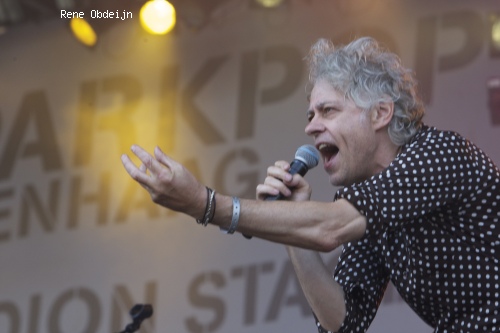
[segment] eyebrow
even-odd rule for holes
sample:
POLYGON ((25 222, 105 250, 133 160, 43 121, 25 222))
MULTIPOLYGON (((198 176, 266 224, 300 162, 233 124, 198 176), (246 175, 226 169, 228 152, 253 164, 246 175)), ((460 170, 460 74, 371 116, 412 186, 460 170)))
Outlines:
MULTIPOLYGON (((343 107, 344 103, 337 101, 322 101, 324 102, 320 102, 315 105, 314 104, 314 109, 316 109, 320 110, 324 109, 326 105, 332 106, 332 107, 340 109, 343 107)), ((311 111, 313 111, 309 108, 308 108, 307 112, 311 111)))
POLYGON ((312 113, 314 113, 314 109, 318 109, 321 110, 323 109, 326 103, 329 103, 327 102, 321 102, 317 104, 313 107, 313 109, 309 108, 306 111, 306 116, 307 116, 312 113))

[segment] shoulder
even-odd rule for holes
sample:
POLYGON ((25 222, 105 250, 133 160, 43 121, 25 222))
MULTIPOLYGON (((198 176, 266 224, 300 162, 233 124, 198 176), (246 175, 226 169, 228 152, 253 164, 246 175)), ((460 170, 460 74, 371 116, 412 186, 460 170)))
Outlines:
POLYGON ((468 140, 458 133, 454 131, 448 130, 441 130, 434 127, 423 125, 421 129, 417 132, 413 138, 407 146, 410 148, 421 147, 426 146, 434 148, 447 148, 455 146, 462 146, 468 144, 468 140))
POLYGON ((411 175, 415 179, 429 176, 433 178, 446 179, 450 182, 464 182, 473 175, 477 175, 481 177, 499 177, 499 172, 498 168, 485 152, 471 141, 455 131, 444 130, 440 130, 434 127, 430 127, 424 126, 414 137, 408 144, 403 147, 402 151, 396 158, 386 172, 392 175, 406 176, 411 175), (444 177, 442 173, 446 174, 444 177))
POLYGON ((467 139, 455 131, 447 130, 442 130, 424 125, 416 134, 408 144, 404 146, 401 153, 397 159, 416 159, 426 163, 438 162, 443 164, 459 162, 463 160, 469 160, 472 152, 479 149, 467 139))

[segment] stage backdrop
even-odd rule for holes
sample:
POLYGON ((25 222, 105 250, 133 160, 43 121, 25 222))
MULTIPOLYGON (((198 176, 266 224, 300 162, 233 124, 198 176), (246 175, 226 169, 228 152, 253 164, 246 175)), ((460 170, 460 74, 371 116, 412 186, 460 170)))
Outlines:
MULTIPOLYGON (((283 10, 257 11, 237 1, 218 12, 205 28, 195 31, 180 27, 174 34, 156 38, 142 33, 134 17, 115 24, 103 35, 97 48, 90 50, 74 41, 63 19, 57 19, 15 27, 0 36, 0 275, 0 333, 108 333, 121 331, 130 319, 128 311, 135 303, 152 303, 155 315, 143 325, 142 333, 197 333, 316 332, 313 318, 282 246, 257 239, 248 240, 239 235, 226 236, 213 227, 202 228, 192 219, 153 205, 145 191, 128 177, 119 160, 134 142, 152 151, 156 144, 189 168, 202 182, 224 193, 253 199, 256 185, 265 178, 266 167, 278 159, 291 160, 298 146, 312 141, 304 135, 307 75, 303 59, 310 45, 321 36, 341 42, 363 35, 373 35, 395 52, 416 72, 428 107, 427 124, 458 131, 486 150, 494 161, 500 164, 500 108, 493 98, 499 91, 500 57, 490 41, 491 20, 500 13, 498 1, 293 1, 283 10)), ((417 333, 433 331, 406 306, 391 286, 369 333, 417 333)), ((320 166, 308 174, 315 200, 332 201, 334 191, 320 166)), ((339 250, 323 255, 333 269, 339 250)))

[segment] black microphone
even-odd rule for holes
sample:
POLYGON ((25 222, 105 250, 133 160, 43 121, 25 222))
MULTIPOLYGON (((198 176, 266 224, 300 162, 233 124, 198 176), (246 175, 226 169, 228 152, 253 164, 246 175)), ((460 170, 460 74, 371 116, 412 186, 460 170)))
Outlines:
MULTIPOLYGON (((317 149, 312 145, 303 145, 296 150, 295 159, 291 162, 290 167, 288 171, 291 175, 298 174, 303 176, 311 169, 317 166, 319 162, 320 155, 317 149)), ((283 195, 280 193, 274 196, 269 196, 264 199, 267 201, 274 201, 283 199, 283 195)))
MULTIPOLYGON (((303 145, 296 150, 295 159, 291 162, 290 167, 288 171, 291 175, 298 174, 303 176, 311 169, 317 166, 319 162, 320 156, 319 151, 312 145, 303 145)), ((274 196, 269 196, 264 199, 266 201, 274 201, 284 199, 283 195, 280 193, 274 196)), ((243 234, 244 238, 250 239, 253 237, 248 235, 243 234)))
POLYGON ((124 331, 119 333, 131 333, 136 332, 140 328, 142 321, 152 316, 153 312, 152 306, 148 304, 137 304, 132 307, 129 313, 132 318, 133 322, 127 325, 124 331))

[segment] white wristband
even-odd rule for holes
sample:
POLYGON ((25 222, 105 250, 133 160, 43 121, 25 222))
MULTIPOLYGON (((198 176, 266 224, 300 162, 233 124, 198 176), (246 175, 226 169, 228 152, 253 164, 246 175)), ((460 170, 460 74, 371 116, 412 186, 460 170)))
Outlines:
POLYGON ((221 226, 220 229, 223 232, 229 234, 233 234, 235 231, 237 227, 239 221, 240 213, 240 201, 238 197, 233 197, 232 200, 233 201, 232 214, 231 224, 229 228, 230 229, 226 229, 221 226))

